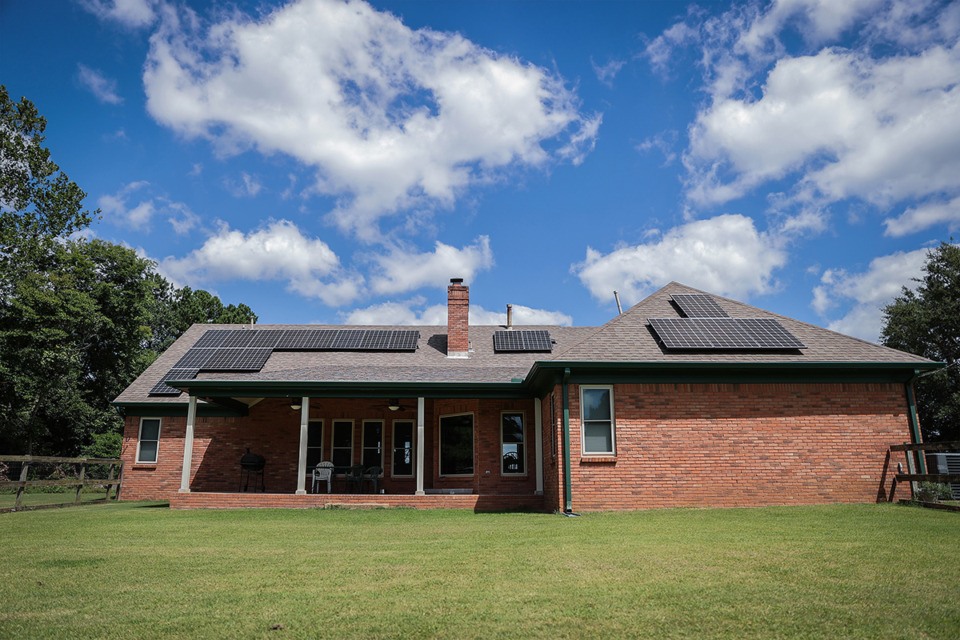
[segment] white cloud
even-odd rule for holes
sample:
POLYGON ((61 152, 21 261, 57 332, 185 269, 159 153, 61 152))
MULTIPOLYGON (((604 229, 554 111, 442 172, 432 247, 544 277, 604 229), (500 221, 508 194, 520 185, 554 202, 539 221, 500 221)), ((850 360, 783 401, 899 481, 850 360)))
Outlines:
POLYGON ((154 0, 80 0, 81 6, 102 20, 116 21, 129 28, 140 28, 148 26, 153 23, 156 17, 153 8, 154 0))
MULTIPOLYGON (((383 303, 341 314, 344 324, 381 325, 409 325, 445 326, 447 322, 447 305, 441 304, 424 307, 425 300, 420 296, 407 301, 383 303)), ((519 305, 513 305, 513 325, 551 325, 570 326, 573 320, 570 316, 561 312, 536 309, 519 305)), ((469 323, 475 325, 506 325, 506 311, 499 312, 489 311, 477 305, 471 305, 469 312, 469 323)))
POLYGON ((613 291, 617 290, 626 304, 632 304, 656 288, 674 280, 721 295, 744 298, 754 293, 764 293, 773 289, 773 272, 787 263, 787 255, 781 247, 782 240, 757 231, 751 218, 740 215, 728 214, 704 220, 695 221, 674 228, 649 243, 623 247, 605 255, 589 247, 584 262, 573 265, 571 269, 598 300, 613 301, 613 291))
POLYGON ((187 136, 211 139, 223 155, 253 147, 266 154, 281 152, 317 169, 317 190, 340 197, 339 207, 329 215, 341 227, 372 240, 378 219, 403 208, 451 206, 464 188, 514 166, 541 166, 552 158, 551 146, 563 149, 559 157, 578 162, 595 141, 600 116, 581 117, 575 94, 564 86, 563 79, 543 68, 481 48, 457 34, 408 29, 395 15, 376 11, 362 1, 299 0, 255 21, 236 17, 213 24, 203 33, 196 14, 165 7, 160 29, 152 36, 143 80, 152 117, 187 136))
POLYGON ((233 280, 266 281, 279 280, 287 282, 287 289, 308 297, 314 297, 332 306, 346 303, 358 297, 363 281, 361 276, 341 270, 339 259, 326 243, 319 239, 305 237, 292 222, 282 220, 270 221, 267 225, 248 234, 230 229, 226 223, 198 249, 183 258, 167 257, 158 263, 163 272, 176 281, 192 284, 233 280))
POLYGON ((99 70, 93 69, 82 64, 78 64, 78 77, 81 84, 89 90, 100 102, 116 105, 123 103, 123 98, 118 95, 117 90, 117 84, 115 80, 106 78, 99 70))
POLYGON ((227 178, 224 181, 224 186, 230 194, 237 198, 254 197, 258 195, 264 187, 257 177, 250 174, 245 171, 241 173, 240 182, 227 178))
POLYGON ((904 286, 913 287, 912 279, 921 277, 928 252, 927 248, 908 252, 899 252, 873 259, 863 273, 851 273, 842 269, 827 269, 821 277, 821 284, 814 288, 811 305, 818 314, 825 318, 831 310, 841 305, 851 305, 842 317, 829 322, 828 329, 874 342, 880 335, 883 317, 882 309, 898 295, 904 286))
POLYGON ((591 57, 591 65, 599 81, 612 89, 614 79, 626 62, 620 59, 612 59, 603 65, 597 65, 591 57))
POLYGON ((425 286, 440 287, 447 285, 451 277, 460 277, 469 282, 478 272, 490 269, 494 263, 493 257, 488 236, 479 236, 472 245, 458 248, 436 241, 434 252, 418 253, 400 248, 395 248, 390 254, 373 257, 378 273, 371 281, 371 286, 375 292, 383 294, 397 294, 425 286))
POLYGON ((898 216, 884 220, 885 236, 899 237, 914 233, 938 224, 947 223, 950 233, 960 228, 960 195, 948 202, 933 200, 908 209, 898 216))
POLYGON ((684 160, 691 171, 689 197, 701 204, 714 204, 740 196, 765 181, 779 179, 793 172, 799 173, 798 189, 829 202, 855 197, 883 206, 896 201, 960 189, 960 84, 960 45, 949 49, 936 45, 918 56, 900 56, 877 61, 860 53, 826 49, 814 56, 781 59, 769 74, 760 100, 724 98, 699 114, 690 131, 690 149, 684 160))
POLYGON ((103 195, 98 200, 98 206, 106 216, 121 225, 137 230, 143 230, 147 228, 156 211, 156 207, 152 198, 148 198, 141 201, 132 208, 128 206, 128 202, 134 193, 149 186, 149 181, 136 181, 126 185, 113 195, 103 195))

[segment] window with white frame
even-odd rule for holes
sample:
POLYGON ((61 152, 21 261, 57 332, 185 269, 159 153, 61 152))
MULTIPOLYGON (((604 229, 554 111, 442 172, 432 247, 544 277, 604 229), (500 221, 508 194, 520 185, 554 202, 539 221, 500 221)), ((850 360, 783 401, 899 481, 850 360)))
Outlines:
POLYGON ((524 414, 520 412, 501 412, 501 473, 505 475, 516 475, 525 473, 524 427, 524 414))
POLYGON ((353 464, 353 420, 334 420, 332 423, 332 440, 331 461, 338 467, 347 467, 353 464))
POLYGON ((307 468, 312 469, 317 464, 322 461, 323 420, 309 420, 308 425, 307 452, 307 468))
POLYGON ((412 477, 414 473, 414 436, 415 430, 413 421, 405 420, 395 420, 393 424, 393 438, 392 442, 393 452, 391 473, 393 477, 412 477))
POLYGON ((441 476, 470 476, 474 474, 474 417, 471 413, 441 416, 439 424, 440 453, 439 460, 439 471, 441 476))
POLYGON ((364 469, 372 467, 383 467, 383 420, 364 420, 362 432, 362 454, 361 463, 364 469))
POLYGON ((581 423, 582 427, 582 453, 588 455, 613 455, 615 451, 615 432, 613 402, 613 387, 609 385, 581 385, 580 390, 581 423))
POLYGON ((156 463, 158 458, 158 450, 161 420, 160 418, 141 418, 138 440, 137 456, 136 463, 156 463))

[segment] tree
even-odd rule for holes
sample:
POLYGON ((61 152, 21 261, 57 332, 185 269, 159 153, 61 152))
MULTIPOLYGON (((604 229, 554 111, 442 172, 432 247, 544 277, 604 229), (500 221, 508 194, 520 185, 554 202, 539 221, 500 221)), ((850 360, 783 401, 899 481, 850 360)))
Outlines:
POLYGON ((45 139, 46 118, 39 115, 34 104, 24 97, 18 104, 12 101, 5 86, 0 85, 0 254, 7 258, 15 258, 25 244, 48 241, 88 226, 98 211, 91 213, 82 209, 82 202, 86 195, 50 158, 50 151, 41 145, 45 139))
POLYGON ((884 309, 885 322, 881 335, 882 344, 946 363, 945 368, 916 380, 917 408, 924 441, 960 441, 960 342, 960 246, 950 243, 944 243, 929 252, 922 277, 915 281, 919 283, 914 291, 903 287, 902 294, 884 309))
POLYGON ((95 214, 81 208, 85 193, 52 163, 49 150, 42 146, 46 121, 28 99, 13 104, 5 87, 0 86, 0 452, 67 455, 117 446, 122 420, 109 403, 193 322, 248 322, 254 314, 246 304, 223 306, 218 298, 204 291, 175 288, 154 270, 156 265, 124 247, 97 240, 69 239, 70 234, 88 226, 95 214))

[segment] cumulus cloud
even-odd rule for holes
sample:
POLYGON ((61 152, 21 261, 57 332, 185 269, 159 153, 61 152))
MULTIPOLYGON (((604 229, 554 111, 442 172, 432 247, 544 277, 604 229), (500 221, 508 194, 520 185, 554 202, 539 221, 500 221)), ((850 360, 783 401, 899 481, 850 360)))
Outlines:
POLYGON ((114 194, 103 195, 98 200, 98 206, 106 217, 117 224, 137 230, 142 230, 147 228, 156 210, 155 204, 151 196, 131 207, 128 203, 133 195, 149 186, 149 181, 136 181, 126 185, 114 194))
POLYGON ((123 98, 117 94, 117 84, 115 80, 106 78, 99 70, 93 69, 82 64, 78 64, 78 76, 80 83, 92 93, 100 102, 116 105, 123 103, 123 98))
MULTIPOLYGON (((383 303, 341 314, 344 324, 384 325, 415 325, 442 326, 447 324, 447 306, 443 304, 425 306, 425 298, 417 297, 407 301, 383 303)), ((561 312, 536 309, 519 305, 513 305, 513 324, 518 325, 555 325, 568 326, 572 324, 572 317, 561 312)), ((469 312, 469 323, 476 325, 506 325, 506 312, 489 311, 477 305, 471 305, 469 312)))
POLYGON ((103 21, 115 21, 126 27, 135 29, 146 27, 152 24, 156 17, 153 7, 155 3, 153 0, 80 0, 80 5, 103 21))
POLYGON ((662 285, 674 280, 715 293, 736 298, 745 298, 752 294, 768 292, 774 288, 773 272, 786 264, 787 256, 782 247, 782 240, 757 230, 751 218, 742 215, 729 214, 696 221, 673 228, 647 243, 619 248, 606 255, 588 246, 585 260, 572 266, 571 270, 598 300, 612 300, 612 291, 617 290, 626 304, 632 304, 662 285))
POLYGON ((797 172, 799 189, 830 202, 856 197, 881 206, 907 198, 922 197, 960 188, 960 120, 955 116, 960 108, 960 44, 949 48, 934 45, 922 54, 874 60, 859 52, 825 49, 816 55, 781 59, 768 75, 759 100, 731 98, 717 101, 698 116, 690 131, 690 148, 685 160, 691 173, 690 198, 701 204, 716 204, 742 195, 762 183, 797 172))
POLYGON ((947 223, 950 233, 960 228, 960 196, 948 201, 933 200, 908 209, 897 217, 889 218, 884 221, 885 228, 885 236, 900 237, 923 230, 938 224, 947 223))
POLYGON ((899 252, 873 259, 863 273, 852 273, 842 269, 828 269, 821 275, 821 282, 813 291, 812 307, 821 317, 828 318, 831 311, 840 306, 848 307, 843 316, 829 322, 828 328, 849 335, 876 342, 880 334, 883 318, 882 309, 898 295, 904 286, 913 287, 913 279, 921 277, 928 252, 927 248, 909 252, 899 252))
POLYGON ((396 294, 427 286, 438 287, 448 285, 450 277, 461 277, 468 281, 472 280, 478 272, 489 269, 494 265, 493 255, 488 236, 479 236, 472 245, 458 248, 437 241, 433 252, 422 253, 397 247, 388 254, 373 258, 377 268, 377 275, 371 279, 371 286, 375 292, 383 294, 396 294))
POLYGON ((221 154, 233 154, 252 147, 266 154, 281 152, 317 169, 317 191, 340 198, 330 220, 368 240, 375 238, 378 219, 406 207, 450 207, 466 187, 515 166, 540 166, 556 157, 578 163, 593 144, 600 121, 598 114, 586 118, 579 113, 576 95, 565 87, 564 80, 546 69, 481 48, 457 34, 407 28, 396 16, 375 10, 362 1, 299 0, 256 20, 236 15, 205 26, 194 12, 164 7, 160 29, 152 36, 144 74, 148 110, 155 119, 188 137, 204 137, 214 142, 221 154))
POLYGON ((322 239, 305 237, 294 224, 286 220, 271 221, 263 227, 246 234, 222 223, 217 233, 207 239, 203 246, 182 258, 168 257, 159 262, 159 268, 173 280, 193 285, 232 280, 265 281, 285 281, 289 290, 307 297, 314 297, 331 306, 344 304, 358 297, 363 281, 361 276, 342 270, 338 257, 322 239))

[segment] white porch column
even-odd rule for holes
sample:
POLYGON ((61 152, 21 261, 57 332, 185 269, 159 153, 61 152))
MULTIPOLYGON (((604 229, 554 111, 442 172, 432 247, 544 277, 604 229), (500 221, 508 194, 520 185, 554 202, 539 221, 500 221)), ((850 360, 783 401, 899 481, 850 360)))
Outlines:
POLYGON ((424 488, 424 440, 425 436, 424 419, 424 397, 418 397, 417 404, 417 433, 416 456, 416 490, 415 495, 425 495, 424 488))
POLYGON ((189 399, 187 419, 184 440, 183 458, 181 480, 181 486, 178 493, 189 493, 190 478, 192 463, 194 432, 194 428, 196 417, 197 397, 190 394, 189 399))
POLYGON ((305 495, 306 468, 308 435, 309 425, 309 397, 302 397, 301 402, 301 410, 300 431, 297 485, 296 495, 305 495))
POLYGON ((536 489, 535 493, 538 495, 543 495, 543 458, 542 435, 542 406, 541 399, 535 398, 534 410, 535 422, 535 467, 536 489))

